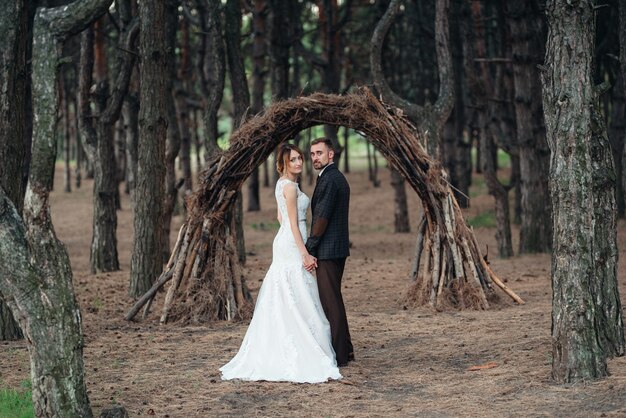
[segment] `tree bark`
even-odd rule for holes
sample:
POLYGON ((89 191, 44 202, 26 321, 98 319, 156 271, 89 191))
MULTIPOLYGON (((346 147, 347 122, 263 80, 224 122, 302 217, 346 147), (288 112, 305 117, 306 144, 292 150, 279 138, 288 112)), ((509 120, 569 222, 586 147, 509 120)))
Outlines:
POLYGON ((286 35, 289 25, 287 3, 279 0, 267 0, 270 7, 269 32, 269 49, 271 80, 271 90, 274 100, 286 99, 289 95, 289 39, 286 35))
POLYGON ((192 110, 186 100, 193 88, 194 83, 191 63, 189 27, 187 20, 183 19, 180 23, 181 27, 181 51, 180 78, 182 81, 182 91, 176 93, 176 104, 179 123, 181 134, 180 165, 182 170, 184 182, 183 185, 183 196, 185 197, 192 193, 193 187, 191 160, 192 127, 191 116, 192 110))
MULTIPOLYGON (((289 15, 288 6, 287 2, 280 0, 267 0, 270 7, 269 30, 269 43, 270 73, 271 77, 270 82, 271 94, 274 101, 285 99, 289 97, 289 51, 290 45, 288 33, 290 24, 288 19, 289 15)), ((269 171, 273 180, 272 184, 276 183, 279 177, 279 173, 274 169, 270 169, 269 171)))
POLYGON ((543 57, 543 20, 539 10, 534 10, 532 2, 507 2, 506 14, 512 42, 513 76, 515 97, 514 101, 520 169, 521 216, 519 253, 547 252, 551 249, 552 234, 551 211, 548 187, 549 155, 545 135, 545 128, 543 124, 541 104, 536 98, 541 92, 541 82, 537 67, 543 57))
MULTIPOLYGON (((228 0, 226 4, 225 13, 225 39, 228 64, 233 95, 233 131, 239 128, 249 117, 250 98, 243 57, 241 53, 241 22, 242 18, 240 4, 240 0, 228 0)), ((243 227, 243 204, 241 191, 238 191, 237 202, 234 206, 235 213, 233 217, 233 223, 232 228, 234 235, 235 244, 237 248, 239 262, 244 263, 246 259, 245 242, 243 227)))
MULTIPOLYGON (((618 33, 619 41, 619 47, 620 77, 622 85, 622 97, 626 102, 626 4, 623 2, 618 2, 618 7, 619 23, 618 25, 619 29, 618 33)), ((623 149, 622 155, 616 156, 616 166, 621 168, 621 176, 620 180, 621 186, 617 192, 621 191, 621 196, 618 192, 618 213, 620 217, 624 217, 626 210, 626 171, 625 167, 626 155, 626 149, 623 149), (617 163, 617 159, 619 159, 619 164, 617 163)), ((626 135, 626 128, 623 128, 622 132, 616 135, 622 135, 623 139, 626 135)))
POLYGON ((60 47, 64 38, 80 32, 105 12, 111 4, 111 0, 76 1, 63 7, 39 9, 35 15, 32 66, 34 123, 31 167, 25 201, 24 217, 28 226, 28 245, 24 238, 25 232, 6 200, 2 204, 2 236, 0 240, 4 245, 2 259, 7 261, 7 270, 1 273, 2 291, 18 314, 18 318, 30 344, 31 370, 35 415, 57 417, 71 416, 92 417, 84 377, 80 316, 73 292, 70 262, 65 249, 55 236, 50 217, 49 201, 56 151, 58 100, 56 77, 60 59, 60 47))
POLYGON ((394 213, 394 232, 399 233, 406 233, 410 232, 410 227, 407 202, 407 197, 404 182, 404 177, 396 170, 390 167, 391 177, 391 184, 394 189, 395 210, 394 213))
POLYGON ((178 23, 178 0, 166 0, 166 15, 165 35, 168 56, 167 63, 167 70, 166 91, 169 96, 166 102, 167 114, 168 119, 165 158, 165 166, 166 170, 165 183, 165 193, 163 205, 163 238, 162 242, 163 246, 162 251, 163 262, 167 262, 170 252, 170 238, 171 222, 178 194, 178 190, 176 186, 176 170, 175 163, 181 147, 181 132, 178 122, 176 107, 176 91, 175 84, 177 84, 176 75, 176 38, 178 23))
POLYGON ((612 89, 611 96, 611 112, 609 132, 609 138, 613 155, 613 159, 615 166, 616 181, 615 188, 617 215, 620 219, 624 217, 626 207, 625 203, 624 182, 624 162, 622 156, 624 155, 626 135, 626 85, 620 70, 615 79, 615 83, 612 89))
MULTIPOLYGON (((48 192, 41 190, 41 196, 29 189, 28 198, 34 205, 26 210, 36 210, 28 215, 30 225, 28 233, 14 206, 0 188, 0 256, 4 260, 0 265, 0 291, 15 314, 26 336, 30 357, 34 412, 37 417, 92 417, 84 378, 83 343, 80 312, 72 287, 72 274, 68 255, 62 243, 57 240, 50 221, 48 203, 38 199, 48 192), (41 204, 45 205, 38 211, 36 205, 41 204), (38 214, 41 219, 32 219, 38 214)), ((33 154, 33 161, 43 155, 33 154)))
POLYGON ((62 140, 61 144, 63 153, 63 161, 64 165, 63 170, 63 188, 64 192, 71 192, 71 181, 70 158, 70 131, 69 100, 69 90, 64 75, 60 74, 58 82, 59 82, 60 107, 61 113, 60 118, 62 122, 62 140))
POLYGON ((122 111, 125 124, 125 132, 127 160, 127 166, 126 175, 127 189, 131 197, 131 203, 134 207, 134 198, 137 175, 138 153, 139 129, 138 124, 139 110, 138 89, 136 79, 136 70, 134 70, 134 75, 131 75, 131 84, 129 92, 126 97, 124 102, 122 111))
MULTIPOLYGON (((251 111, 252 115, 257 115, 263 110, 264 104, 264 100, 267 50, 266 45, 267 9, 267 5, 265 0, 254 1, 253 22, 253 49, 252 53, 253 63, 252 78, 251 111)), ((248 205, 247 209, 249 212, 260 211, 259 180, 259 168, 257 167, 252 173, 248 181, 248 205)))
POLYGON ((608 376, 606 357, 624 354, 623 322, 617 283, 617 263, 616 228, 613 169, 610 149, 602 117, 597 106, 600 91, 593 86, 593 62, 595 38, 594 2, 589 0, 577 2, 575 7, 564 0, 548 0, 547 7, 549 30, 546 51, 545 70, 542 76, 543 88, 543 101, 548 143, 551 151, 550 186, 553 207, 554 243, 552 258, 552 378, 562 383, 608 376))
MULTIPOLYGON (((322 91, 328 93, 339 94, 341 85, 341 72, 342 50, 341 29, 338 24, 339 18, 338 4, 337 0, 318 0, 319 32, 319 36, 321 44, 321 69, 322 91)), ((339 167, 343 150, 339 143, 337 134, 338 128, 332 125, 324 125, 324 133, 325 137, 331 140, 334 146, 335 152, 334 161, 339 167)), ((289 35, 287 38, 288 43, 293 34, 293 25, 290 25, 289 35)))
POLYGON ((206 152, 204 157, 207 161, 219 151, 218 142, 219 135, 218 128, 218 118, 217 114, 222 102, 225 82, 225 53, 222 35, 220 2, 213 0, 208 1, 206 7, 203 0, 197 0, 197 4, 200 15, 202 32, 207 35, 203 39, 202 55, 203 59, 200 61, 201 69, 201 90, 206 101, 204 113, 204 121, 206 134, 205 143, 206 152))
POLYGON ((618 1, 619 25, 619 56, 621 76, 622 76, 623 88, 626 88, 626 3, 618 1))
MULTIPOLYGON (((498 255, 503 258, 507 258, 513 256, 513 252, 510 222, 510 212, 508 194, 508 190, 505 186, 501 184, 497 177, 497 172, 494 159, 489 157, 498 149, 495 146, 492 135, 489 129, 482 129, 479 141, 479 145, 481 153, 484 157, 482 160, 483 174, 490 194, 494 197, 496 221, 496 239, 498 247, 498 255)), ((488 117, 486 112, 481 112, 480 119, 488 117)), ((483 120, 480 125, 485 127, 488 123, 483 120)))
POLYGON ((474 57, 487 58, 487 51, 485 37, 484 16, 481 3, 477 0, 472 0, 472 20, 474 28, 473 50, 469 45, 467 57, 469 64, 466 68, 470 85, 469 89, 476 108, 476 115, 478 122, 480 160, 480 164, 490 195, 494 196, 496 217, 496 236, 499 256, 505 258, 513 255, 513 251, 510 224, 510 213, 508 197, 508 188, 501 183, 497 176, 497 146, 494 139, 506 136, 501 132, 504 128, 494 121, 498 113, 493 102, 488 101, 490 97, 496 97, 498 93, 491 78, 489 69, 484 61, 476 63, 474 57))
POLYGON ((122 29, 119 39, 118 69, 115 81, 110 88, 106 75, 106 65, 104 51, 104 45, 94 44, 94 31, 88 29, 82 34, 81 45, 81 58, 79 86, 79 116, 81 136, 85 151, 94 168, 94 194, 93 231, 90 258, 91 273, 119 270, 116 229, 117 225, 116 203, 118 182, 114 143, 114 126, 119 116, 130 81, 135 58, 133 53, 125 52, 131 50, 138 32, 138 23, 130 24, 130 9, 127 2, 120 2, 121 14, 125 16, 126 25, 122 29), (97 77, 93 95, 98 113, 96 118, 92 116, 90 105, 90 93, 92 89, 94 68, 97 77))
POLYGON ((461 208, 466 208, 470 206, 469 189, 471 182, 471 147, 465 132, 467 128, 466 100, 467 92, 467 80, 464 70, 464 44, 463 40, 469 30, 467 8, 463 0, 452 0, 450 10, 452 25, 450 25, 450 46, 453 68, 453 75, 455 95, 454 100, 454 106, 448 121, 450 133, 450 142, 448 147, 445 151, 447 163, 446 165, 455 196, 461 208))
POLYGON ((160 0, 147 0, 139 2, 140 24, 140 78, 141 82, 140 97, 138 165, 135 196, 142 196, 134 200, 134 234, 129 293, 131 297, 139 297, 149 289, 162 270, 163 210, 165 175, 165 147, 167 131, 167 110, 166 101, 169 93, 166 89, 168 75, 165 70, 169 57, 166 37, 164 33, 166 4, 160 0))
MULTIPOLYGON (((3 11, 0 15, 0 70, 0 139, 0 186, 17 209, 18 215, 22 213, 26 184, 23 174, 27 151, 25 142, 27 117, 26 111, 27 73, 26 55, 28 36, 28 12, 26 0, 4 0, 1 7, 3 11)), ((0 340, 14 340, 22 337, 19 327, 3 300, 0 290, 0 340)))

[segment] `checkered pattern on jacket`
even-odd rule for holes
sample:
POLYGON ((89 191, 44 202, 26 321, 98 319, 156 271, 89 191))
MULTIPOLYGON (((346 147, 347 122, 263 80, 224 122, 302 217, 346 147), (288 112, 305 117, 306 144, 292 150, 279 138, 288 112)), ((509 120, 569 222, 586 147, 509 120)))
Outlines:
POLYGON ((335 164, 329 164, 318 178, 311 202, 312 216, 311 235, 307 241, 306 247, 310 254, 320 259, 329 259, 344 258, 349 256, 349 236, 348 223, 350 188, 344 176, 337 168, 335 164))

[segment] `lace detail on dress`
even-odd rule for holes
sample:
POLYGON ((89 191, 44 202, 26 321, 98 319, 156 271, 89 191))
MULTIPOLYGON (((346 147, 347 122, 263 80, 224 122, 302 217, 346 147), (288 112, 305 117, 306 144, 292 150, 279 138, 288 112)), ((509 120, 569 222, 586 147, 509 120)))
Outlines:
POLYGON ((307 239, 306 222, 306 216, 310 201, 309 197, 305 193, 301 191, 298 184, 287 179, 279 179, 276 186, 275 195, 282 220, 281 228, 285 227, 289 230, 290 226, 286 203, 286 199, 284 195, 284 187, 288 184, 293 184, 296 186, 297 196, 297 206, 299 227, 305 244, 307 239))

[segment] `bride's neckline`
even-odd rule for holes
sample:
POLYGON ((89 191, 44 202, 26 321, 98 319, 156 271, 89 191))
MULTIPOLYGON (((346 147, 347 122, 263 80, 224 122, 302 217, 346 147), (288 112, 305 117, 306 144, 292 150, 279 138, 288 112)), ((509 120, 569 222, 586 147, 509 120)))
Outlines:
POLYGON ((279 180, 284 180, 294 183, 298 184, 297 183, 297 181, 290 180, 289 178, 284 177, 280 177, 279 180))

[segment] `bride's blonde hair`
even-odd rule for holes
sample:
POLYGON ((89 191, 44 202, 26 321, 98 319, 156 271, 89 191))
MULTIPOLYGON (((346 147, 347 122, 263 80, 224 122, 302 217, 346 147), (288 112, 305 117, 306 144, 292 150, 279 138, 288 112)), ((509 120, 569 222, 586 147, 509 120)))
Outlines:
POLYGON ((277 154, 276 164, 276 168, 279 174, 283 175, 286 165, 290 158, 291 151, 296 151, 302 158, 304 161, 304 153, 296 145, 288 143, 284 143, 280 145, 279 150, 277 154))

